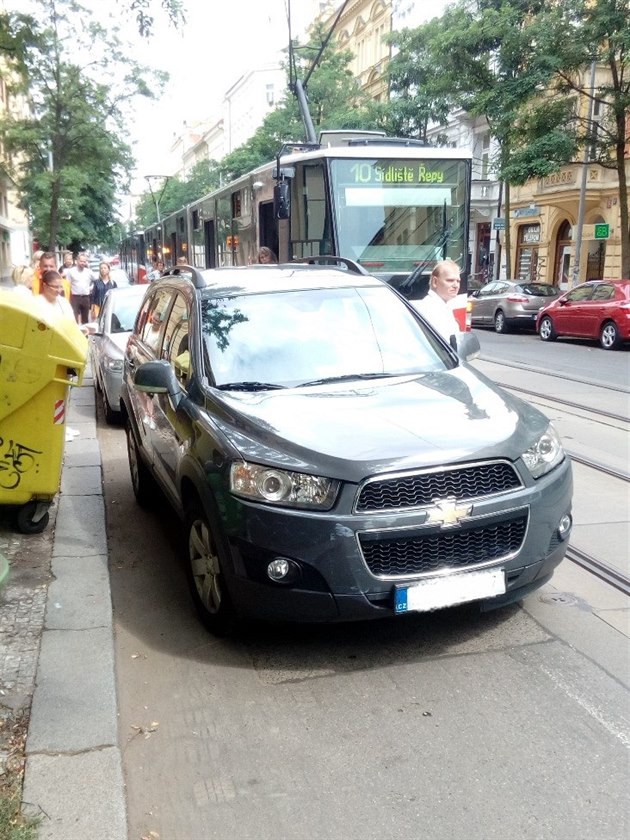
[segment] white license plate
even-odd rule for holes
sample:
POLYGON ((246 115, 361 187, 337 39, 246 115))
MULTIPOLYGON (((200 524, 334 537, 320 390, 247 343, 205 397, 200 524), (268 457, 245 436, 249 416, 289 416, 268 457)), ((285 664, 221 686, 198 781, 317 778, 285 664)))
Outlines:
POLYGON ((486 569, 452 574, 439 577, 427 578, 412 584, 395 587, 395 613, 401 613, 412 611, 428 611, 456 605, 488 597, 504 594, 506 590, 505 574, 503 569, 486 569))

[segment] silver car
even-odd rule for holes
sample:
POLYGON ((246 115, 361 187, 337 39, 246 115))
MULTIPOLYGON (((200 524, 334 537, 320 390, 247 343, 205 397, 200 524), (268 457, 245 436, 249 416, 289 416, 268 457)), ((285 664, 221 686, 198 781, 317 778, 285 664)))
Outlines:
POLYGON ((90 327, 92 367, 95 387, 101 395, 106 422, 112 423, 119 419, 120 409, 120 392, 125 348, 146 290, 147 286, 129 286, 110 290, 106 296, 97 322, 90 327))
POLYGON ((532 282, 522 282, 511 280, 490 281, 479 289, 472 292, 470 298, 472 305, 472 326, 494 326, 496 333, 506 333, 512 330, 523 328, 535 330, 538 312, 558 296, 561 291, 556 287, 548 284, 532 282))

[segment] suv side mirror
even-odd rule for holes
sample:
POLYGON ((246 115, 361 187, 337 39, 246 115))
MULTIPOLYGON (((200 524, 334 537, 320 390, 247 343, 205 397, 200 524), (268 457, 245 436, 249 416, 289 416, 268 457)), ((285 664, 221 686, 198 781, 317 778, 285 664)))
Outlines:
POLYGON ((461 332, 456 335, 456 350, 459 357, 465 361, 469 361, 477 357, 480 352, 480 344, 476 335, 471 332, 461 332))

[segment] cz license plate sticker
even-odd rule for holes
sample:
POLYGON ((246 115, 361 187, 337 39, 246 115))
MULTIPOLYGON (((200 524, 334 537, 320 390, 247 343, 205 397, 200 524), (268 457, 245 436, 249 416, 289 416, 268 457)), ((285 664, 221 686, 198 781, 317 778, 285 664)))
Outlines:
POLYGON ((429 611, 456 605, 488 597, 500 595, 506 592, 505 572, 501 568, 464 572, 438 577, 427 578, 412 584, 397 586, 394 592, 395 613, 400 614, 411 611, 429 611))

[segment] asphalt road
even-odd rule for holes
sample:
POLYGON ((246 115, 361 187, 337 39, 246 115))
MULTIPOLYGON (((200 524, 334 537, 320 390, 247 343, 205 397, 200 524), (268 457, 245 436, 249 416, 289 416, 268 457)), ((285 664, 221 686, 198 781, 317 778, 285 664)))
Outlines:
MULTIPOLYGON (((518 606, 479 616, 473 607, 366 624, 319 627, 251 625, 240 638, 228 641, 209 636, 194 616, 179 555, 179 526, 166 503, 151 512, 141 511, 132 498, 123 430, 99 427, 102 454, 114 617, 121 745, 127 786, 129 838, 295 840, 394 838, 561 840, 623 840, 630 831, 627 784, 630 740, 627 601, 579 570, 563 564, 550 585, 518 606)), ((549 348, 533 336, 481 335, 483 352, 517 356, 524 363, 549 367, 549 348)), ((573 346, 561 366, 584 373, 594 357, 593 375, 612 363, 611 377, 623 377, 629 354, 608 354, 591 347, 573 346)))

